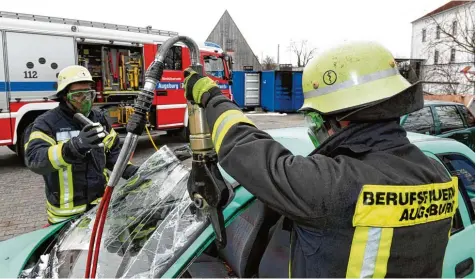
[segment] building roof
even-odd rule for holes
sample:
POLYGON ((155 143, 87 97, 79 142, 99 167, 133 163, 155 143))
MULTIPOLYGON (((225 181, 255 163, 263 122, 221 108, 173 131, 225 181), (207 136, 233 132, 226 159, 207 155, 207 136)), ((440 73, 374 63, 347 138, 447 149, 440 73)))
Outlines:
POLYGON ((451 1, 436 9, 417 19, 413 21, 412 22, 412 23, 419 20, 445 11, 461 5, 465 4, 469 2, 474 2, 474 0, 466 0, 462 1, 451 1))

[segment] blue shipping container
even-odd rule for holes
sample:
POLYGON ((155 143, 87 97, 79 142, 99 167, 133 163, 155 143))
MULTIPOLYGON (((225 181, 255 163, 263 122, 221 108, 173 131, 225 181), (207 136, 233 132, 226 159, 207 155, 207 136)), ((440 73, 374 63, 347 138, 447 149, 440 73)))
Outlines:
POLYGON ((245 90, 244 79, 244 71, 233 71, 232 74, 232 82, 233 80, 232 88, 232 92, 234 100, 238 105, 241 108, 245 107, 244 106, 244 102, 245 98, 244 94, 245 90))
POLYGON ((261 105, 264 110, 272 112, 294 112, 301 107, 303 102, 302 85, 302 72, 282 71, 263 71, 261 79, 261 105))
POLYGON ((303 73, 301 71, 299 72, 293 72, 293 80, 292 99, 292 103, 293 111, 297 111, 298 110, 302 107, 304 99, 303 94, 302 81, 302 77, 303 73))

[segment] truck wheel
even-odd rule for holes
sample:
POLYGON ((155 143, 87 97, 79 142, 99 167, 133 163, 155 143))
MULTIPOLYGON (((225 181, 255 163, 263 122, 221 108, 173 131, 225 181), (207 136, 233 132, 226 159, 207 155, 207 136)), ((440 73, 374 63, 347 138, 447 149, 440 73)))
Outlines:
POLYGON ((33 124, 34 123, 31 123, 25 127, 21 133, 21 134, 18 135, 18 138, 16 146, 16 152, 22 165, 25 166, 26 166, 25 161, 25 151, 24 146, 25 134, 28 129, 30 129, 33 124))
POLYGON ((181 128, 178 132, 179 137, 182 141, 189 142, 190 138, 190 132, 188 128, 189 127, 185 127, 181 128))

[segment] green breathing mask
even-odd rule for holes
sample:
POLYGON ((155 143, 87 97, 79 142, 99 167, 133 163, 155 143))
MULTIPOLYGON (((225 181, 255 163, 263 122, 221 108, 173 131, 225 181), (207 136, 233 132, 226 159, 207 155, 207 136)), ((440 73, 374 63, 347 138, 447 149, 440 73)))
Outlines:
POLYGON ((86 116, 88 116, 91 111, 92 105, 92 103, 95 97, 95 91, 93 90, 74 90, 76 91, 71 91, 67 93, 67 99, 74 108, 79 112, 86 116))
POLYGON ((319 113, 315 112, 306 112, 304 116, 306 122, 308 126, 308 134, 312 142, 316 148, 320 145, 328 138, 329 138, 329 134, 324 124, 325 122, 321 115, 319 113))

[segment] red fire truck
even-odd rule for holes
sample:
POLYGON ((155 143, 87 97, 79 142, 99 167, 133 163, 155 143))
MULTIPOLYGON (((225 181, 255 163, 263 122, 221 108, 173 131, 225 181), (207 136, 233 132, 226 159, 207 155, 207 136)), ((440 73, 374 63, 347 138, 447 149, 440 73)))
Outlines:
MULTIPOLYGON (((161 44, 170 37, 178 35, 176 32, 153 29, 149 26, 145 28, 27 14, 0 12, 0 145, 5 145, 23 157, 23 131, 36 117, 59 104, 47 98, 55 92, 57 75, 64 67, 74 64, 82 65, 88 68, 96 82, 97 94, 94 105, 107 111, 108 119, 119 133, 132 113, 133 102, 144 82, 143 76, 161 44)), ((166 69, 158 86, 151 110, 148 115, 149 129, 157 133, 172 132, 187 135, 187 115, 183 87, 183 70, 190 65, 190 53, 185 45, 176 44, 169 52, 165 61, 166 69)), ((205 42, 200 44, 201 58, 205 73, 217 82, 224 95, 231 98, 231 70, 232 58, 223 51, 219 45, 205 42)))

